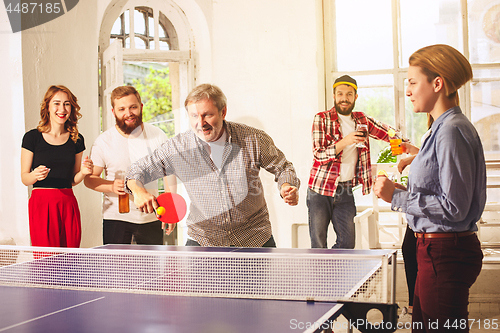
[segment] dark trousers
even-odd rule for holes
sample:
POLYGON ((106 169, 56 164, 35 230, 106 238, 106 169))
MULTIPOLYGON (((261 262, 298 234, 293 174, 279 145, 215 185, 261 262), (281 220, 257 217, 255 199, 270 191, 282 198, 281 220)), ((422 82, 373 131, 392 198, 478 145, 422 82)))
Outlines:
POLYGON ((136 244, 151 245, 163 245, 163 232, 160 221, 155 221, 147 223, 141 224, 132 223, 118 220, 111 220, 103 219, 103 244, 131 244, 134 237, 136 244))
POLYGON ((475 234, 463 237, 426 239, 422 238, 417 238, 417 249, 418 271, 413 309, 412 324, 413 332, 469 332, 468 313, 468 307, 469 289, 475 281, 481 270, 483 256, 478 238, 475 234))
MULTIPOLYGON (((276 247, 276 244, 273 236, 271 235, 270 239, 264 244, 263 243, 262 247, 276 247)), ((187 239, 185 246, 201 246, 199 243, 191 239, 187 239)))
POLYGON ((407 227, 402 245, 402 252, 404 260, 404 265, 406 278, 409 297, 409 306, 413 306, 414 295, 418 269, 417 262, 416 245, 417 239, 413 231, 407 225, 407 227))

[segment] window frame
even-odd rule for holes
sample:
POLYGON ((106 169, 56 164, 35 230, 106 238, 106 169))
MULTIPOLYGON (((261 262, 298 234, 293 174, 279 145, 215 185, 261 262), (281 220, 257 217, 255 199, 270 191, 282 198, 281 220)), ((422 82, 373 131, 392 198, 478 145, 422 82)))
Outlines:
MULTIPOLYGON (((128 9, 130 30, 128 35, 131 41, 130 48, 124 47, 122 42, 122 56, 120 61, 129 62, 148 62, 173 63, 171 75, 176 77, 175 88, 178 92, 172 96, 176 133, 183 131, 187 126, 187 121, 184 113, 180 111, 182 98, 187 95, 194 84, 194 61, 192 54, 193 36, 189 35, 190 28, 186 24, 186 19, 162 1, 150 1, 146 6, 139 0, 125 3, 121 6, 110 7, 109 12, 104 17, 100 32, 99 59, 99 95, 99 112, 104 111, 106 107, 105 87, 110 86, 106 81, 108 76, 103 64, 103 54, 110 46, 112 26, 128 9), (171 44, 171 50, 149 49, 135 49, 133 25, 134 15, 134 9, 143 7, 152 8, 155 30, 155 45, 158 45, 160 17, 163 17, 162 22, 171 44)), ((125 20, 121 20, 121 32, 125 32, 125 20)))
POLYGON ((162 12, 146 6, 136 6, 136 7, 125 9, 116 20, 120 20, 120 34, 115 34, 111 33, 109 38, 122 40, 122 45, 126 45, 126 39, 130 39, 130 46, 123 49, 136 49, 134 36, 144 40, 146 50, 161 50, 159 42, 166 42, 170 50, 178 50, 179 48, 178 42, 175 29, 172 24, 162 12), (143 16, 145 27, 145 33, 143 34, 135 32, 135 11, 138 11, 143 16), (129 21, 129 34, 126 33, 126 26, 125 13, 128 9, 129 21), (149 24, 149 18, 153 18, 154 24, 154 28, 153 37, 151 34, 149 24), (159 37, 159 32, 161 28, 164 31, 166 36, 164 37, 159 37), (151 42, 154 42, 155 48, 151 48, 151 42))
MULTIPOLYGON (((325 53, 325 105, 329 110, 333 105, 333 96, 331 88, 335 79, 340 76, 346 74, 356 77, 356 76, 382 74, 390 74, 393 76, 395 117, 394 122, 395 126, 399 128, 405 136, 408 132, 405 116, 405 81, 407 77, 408 66, 400 68, 399 61, 401 51, 400 32, 400 0, 391 0, 392 18, 393 60, 393 69, 368 70, 344 72, 338 70, 336 51, 337 47, 336 42, 337 29, 335 24, 336 10, 335 4, 337 0, 322 0, 323 8, 323 30, 325 53)), ((469 25, 468 0, 460 0, 460 4, 462 21, 462 30, 461 34, 464 56, 468 59, 470 58, 469 25)), ((460 105, 467 118, 471 120, 472 106, 472 91, 471 84, 480 81, 479 79, 474 79, 459 89, 460 105)), ((471 64, 473 71, 484 69, 500 69, 500 63, 476 64, 471 64)))

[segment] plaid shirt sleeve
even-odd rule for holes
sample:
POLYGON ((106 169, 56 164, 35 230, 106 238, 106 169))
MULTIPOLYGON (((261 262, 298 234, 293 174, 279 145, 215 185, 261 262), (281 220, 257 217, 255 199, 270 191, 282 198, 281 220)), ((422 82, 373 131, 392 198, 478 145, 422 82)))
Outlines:
MULTIPOLYGON (((389 142, 388 130, 392 128, 395 132, 395 136, 402 139, 402 136, 400 132, 392 127, 370 117, 361 112, 352 112, 356 123, 368 124, 368 133, 372 138, 389 142)), ((363 194, 367 194, 370 192, 373 182, 371 171, 370 151, 368 143, 368 149, 362 149, 359 153, 359 160, 356 180, 355 183, 363 185, 363 194)), ((404 142, 409 140, 403 138, 404 142)))
POLYGON ((332 118, 335 114, 333 109, 316 114, 313 121, 312 133, 313 149, 313 165, 311 169, 308 185, 311 190, 322 195, 331 196, 335 196, 337 178, 339 174, 342 155, 342 151, 337 155, 335 149, 335 145, 342 137, 338 121, 334 121, 332 118))
POLYGON ((332 127, 332 123, 330 119, 326 119, 324 113, 320 113, 315 115, 313 122, 312 133, 313 148, 313 152, 314 158, 320 165, 327 164, 332 161, 336 161, 339 162, 336 155, 335 147, 335 143, 340 140, 340 137, 335 140, 330 133, 332 132, 331 127, 332 127))
POLYGON ((291 162, 288 161, 282 151, 276 147, 271 137, 263 131, 258 131, 257 137, 259 142, 262 167, 267 171, 275 175, 275 180, 278 185, 278 190, 280 190, 283 184, 287 183, 298 188, 300 185, 300 181, 297 176, 294 168, 291 162))
POLYGON ((405 142, 410 140, 403 137, 400 131, 375 119, 369 116, 364 116, 367 122, 369 134, 372 138, 389 142, 389 137, 388 133, 389 129, 393 129, 397 138, 401 139, 405 142))
POLYGON ((133 163, 128 170, 125 185, 125 191, 132 194, 126 183, 129 179, 133 179, 142 183, 145 184, 158 179, 172 174, 173 172, 171 161, 169 157, 170 148, 169 144, 164 143, 164 144, 154 150, 152 154, 144 157, 133 163))

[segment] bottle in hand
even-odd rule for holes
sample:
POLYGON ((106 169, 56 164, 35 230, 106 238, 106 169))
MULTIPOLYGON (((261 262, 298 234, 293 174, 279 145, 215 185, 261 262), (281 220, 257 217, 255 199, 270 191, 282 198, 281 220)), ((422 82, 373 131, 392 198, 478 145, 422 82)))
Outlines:
MULTIPOLYGON (((126 193, 125 194, 119 195, 119 213, 127 213, 130 211, 129 200, 129 195, 130 194, 126 193)), ((115 179, 124 180, 125 180, 125 172, 123 171, 118 171, 116 174, 115 179)))
POLYGON ((126 194, 120 195, 119 196, 119 213, 127 213, 130 211, 129 202, 129 195, 127 192, 126 194))

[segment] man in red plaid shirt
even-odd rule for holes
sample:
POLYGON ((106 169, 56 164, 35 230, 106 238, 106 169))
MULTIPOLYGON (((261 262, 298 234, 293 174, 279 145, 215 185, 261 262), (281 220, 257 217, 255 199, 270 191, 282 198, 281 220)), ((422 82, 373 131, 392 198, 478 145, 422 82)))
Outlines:
POLYGON ((327 232, 330 221, 337 236, 336 242, 333 248, 343 248, 352 249, 355 245, 355 227, 353 222, 356 211, 352 187, 362 183, 363 194, 369 194, 373 181, 371 173, 370 150, 368 135, 373 138, 389 142, 388 130, 392 127, 381 123, 361 112, 353 111, 357 97, 357 81, 347 75, 343 75, 335 80, 333 87, 334 101, 334 108, 315 115, 312 131, 314 160, 308 184, 307 203, 309 215, 309 226, 312 248, 327 248, 327 232), (368 126, 365 133, 361 132, 357 127, 360 123, 368 126))

